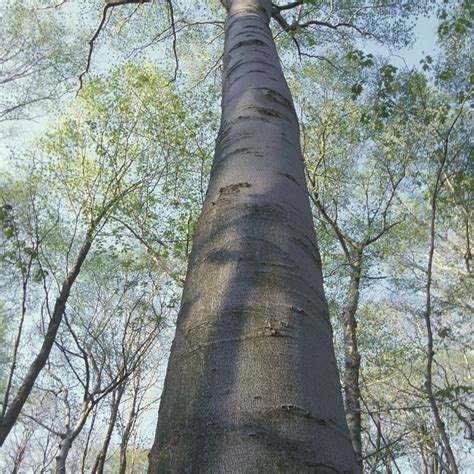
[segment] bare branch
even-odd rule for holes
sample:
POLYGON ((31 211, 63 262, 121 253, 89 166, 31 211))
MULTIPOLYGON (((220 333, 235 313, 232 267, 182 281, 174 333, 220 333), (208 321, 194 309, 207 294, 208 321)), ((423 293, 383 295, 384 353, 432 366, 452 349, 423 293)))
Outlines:
POLYGON ((177 37, 175 21, 174 16, 174 12, 173 7, 172 0, 167 0, 168 6, 169 6, 170 18, 171 25, 173 37, 173 41, 172 45, 175 63, 174 75, 170 82, 171 82, 175 81, 177 76, 179 65, 177 50, 177 37))
POLYGON ((275 11, 279 12, 281 11, 288 10, 302 6, 304 2, 302 1, 295 1, 288 4, 279 6, 279 5, 272 4, 272 10, 275 11))
POLYGON ((61 435, 63 434, 53 429, 45 424, 35 417, 26 413, 23 413, 23 417, 24 416, 29 419, 30 419, 40 426, 45 429, 49 432, 59 437, 63 436, 61 435))
POLYGON ((102 10, 101 19, 99 25, 89 41, 89 48, 86 66, 84 70, 80 74, 78 78, 79 83, 79 87, 76 95, 78 95, 82 88, 83 84, 83 78, 89 71, 91 63, 94 45, 95 42, 101 32, 107 18, 107 12, 109 8, 111 8, 127 4, 137 4, 148 3, 152 0, 107 0, 102 10))

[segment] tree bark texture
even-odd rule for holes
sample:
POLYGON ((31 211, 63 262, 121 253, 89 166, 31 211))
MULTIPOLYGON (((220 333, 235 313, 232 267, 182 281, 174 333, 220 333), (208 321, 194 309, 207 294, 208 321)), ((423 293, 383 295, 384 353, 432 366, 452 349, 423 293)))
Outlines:
POLYGON ((271 0, 233 0, 225 2, 227 10, 221 126, 206 200, 195 234, 185 287, 161 402, 155 441, 150 456, 149 473, 256 473, 263 472, 306 473, 358 472, 346 423, 332 341, 332 332, 323 290, 319 254, 316 244, 299 142, 299 128, 290 93, 286 84, 269 26, 271 0))

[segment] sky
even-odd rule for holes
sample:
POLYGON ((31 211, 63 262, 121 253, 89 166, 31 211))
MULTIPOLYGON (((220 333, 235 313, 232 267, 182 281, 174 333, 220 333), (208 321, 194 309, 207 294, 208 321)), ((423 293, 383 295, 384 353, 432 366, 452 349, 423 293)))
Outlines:
POLYGON ((414 34, 416 39, 412 47, 398 51, 387 48, 373 48, 373 53, 386 54, 390 54, 392 62, 399 67, 407 66, 410 68, 415 67, 419 67, 419 61, 427 55, 435 56, 438 50, 436 43, 436 38, 437 20, 435 15, 419 18, 414 29, 414 34))

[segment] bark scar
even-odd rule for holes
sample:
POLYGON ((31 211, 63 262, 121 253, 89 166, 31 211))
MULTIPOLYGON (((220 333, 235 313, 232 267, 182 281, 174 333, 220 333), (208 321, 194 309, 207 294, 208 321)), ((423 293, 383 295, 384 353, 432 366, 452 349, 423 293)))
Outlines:
POLYGON ((222 195, 227 195, 236 193, 240 192, 240 188, 248 188, 252 185, 247 182, 243 182, 245 183, 239 183, 230 185, 220 188, 219 193, 222 195))
POLYGON ((281 409, 285 411, 293 414, 302 416, 306 418, 309 418, 316 421, 319 425, 323 426, 327 426, 328 425, 328 421, 324 419, 320 418, 316 418, 311 412, 301 407, 289 404, 284 404, 286 405, 281 405, 281 409))
POLYGON ((309 418, 314 418, 312 414, 308 410, 304 409, 304 408, 289 404, 285 404, 287 405, 281 405, 281 409, 283 410, 294 414, 303 416, 309 418))

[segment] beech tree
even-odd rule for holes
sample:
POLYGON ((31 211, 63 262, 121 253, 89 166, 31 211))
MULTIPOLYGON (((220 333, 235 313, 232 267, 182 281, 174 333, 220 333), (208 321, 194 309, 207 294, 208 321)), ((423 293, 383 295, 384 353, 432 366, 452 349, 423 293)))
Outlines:
MULTIPOLYGON (((464 260, 468 275, 471 271, 470 212, 467 171, 454 146, 467 106, 465 91, 455 100, 459 74, 454 69, 465 52, 445 59, 448 66, 435 78, 452 97, 444 101, 419 72, 398 76, 388 57, 380 60, 362 51, 366 40, 402 47, 410 42, 410 22, 435 2, 365 2, 236 0, 202 2, 109 0, 100 3, 72 2, 14 8, 8 32, 15 44, 13 59, 4 53, 5 76, 14 93, 2 102, 6 118, 28 118, 35 103, 54 102, 74 78, 76 120, 67 115, 56 132, 43 134, 51 172, 65 189, 64 202, 77 205, 72 227, 64 226, 65 240, 45 218, 39 233, 30 232, 38 218, 38 198, 29 196, 34 212, 16 202, 22 183, 4 193, 0 217, 4 227, 2 265, 13 270, 0 279, 4 289, 12 281, 19 292, 6 291, 7 319, 0 339, 11 343, 13 359, 1 360, 0 370, 6 390, 2 410, 12 434, 5 449, 13 448, 8 467, 48 469, 57 457, 57 468, 87 471, 144 469, 149 433, 136 445, 138 415, 150 419, 146 398, 162 372, 149 366, 134 375, 133 386, 121 381, 121 369, 107 356, 98 358, 107 376, 102 399, 72 382, 68 397, 87 402, 69 409, 77 425, 47 425, 56 432, 38 442, 49 414, 32 414, 38 395, 63 380, 84 380, 82 362, 89 364, 107 347, 81 328, 93 327, 94 311, 83 313, 83 301, 97 308, 103 296, 86 289, 87 271, 107 259, 137 258, 143 264, 143 276, 159 274, 174 291, 185 284, 150 462, 149 472, 253 471, 314 472, 403 471, 407 465, 451 472, 462 469, 460 427, 469 425, 466 340, 455 333, 469 309, 467 280, 455 270, 461 240, 467 243, 464 260), (63 309, 63 317, 44 363, 47 370, 23 391, 31 400, 22 409, 13 399, 32 354, 25 339, 55 320, 48 311, 48 291, 52 300, 91 217, 100 214, 103 189, 124 189, 114 176, 128 168, 129 159, 134 162, 123 183, 150 176, 112 205, 93 233, 94 240, 63 309), (60 39, 72 31, 70 20, 53 24, 61 14, 77 18, 84 15, 78 29, 89 38, 72 42, 83 54, 64 54, 60 39), (214 133, 215 88, 223 71, 222 117, 213 166, 207 156, 214 133), (331 307, 326 304, 302 155, 304 159, 318 238, 322 242, 331 307), (31 41, 18 46, 22 28, 44 18, 31 41), (455 120, 445 159, 438 145, 455 120), (43 317, 36 330, 25 323, 37 307, 43 317), (124 59, 136 64, 109 72, 108 67, 124 59), (149 63, 160 63, 163 76, 150 75, 149 63), (336 361, 340 363, 345 399, 344 413, 336 361), (335 82, 327 89, 321 77, 330 70, 335 82), (337 360, 334 356, 330 316, 335 324, 337 360), (321 91, 331 93, 338 90, 326 103, 316 98, 321 91), (28 216, 14 234, 19 211, 28 216), (42 464, 30 462, 36 451, 38 445, 42 464), (405 300, 387 296, 404 290, 405 300), (65 79, 55 91, 54 77, 65 79), (298 122, 303 124, 303 153, 298 122), (56 250, 46 250, 55 237, 56 250), (58 348, 67 364, 59 364, 58 348), (27 101, 37 91, 38 102, 27 101), (225 27, 224 54, 220 47, 225 27), (18 307, 19 320, 10 317, 18 307), (56 433, 63 439, 59 451, 56 433)), ((455 44, 467 27, 465 18, 439 2, 443 33, 455 44)), ((40 192, 46 210, 48 189, 58 190, 54 180, 24 188, 40 192)), ((53 413, 64 393, 47 399, 53 413)), ((171 313, 179 306, 178 296, 167 300, 171 313)), ((427 57, 422 66, 430 69, 433 60, 427 57)))
MULTIPOLYGON (((376 35, 377 26, 372 31, 341 20, 329 5, 328 21, 310 18, 314 10, 303 20, 301 15, 302 1, 280 6, 264 1, 233 0, 223 3, 227 11, 223 77, 222 120, 206 199, 196 232, 161 405, 155 443, 150 455, 150 471, 196 469, 231 470, 239 453, 252 451, 241 468, 250 470, 265 466, 291 471, 327 468, 357 470, 346 435, 337 436, 331 444, 339 447, 337 453, 319 445, 321 427, 335 435, 330 420, 335 421, 339 434, 345 431, 330 333, 323 329, 329 321, 322 285, 319 254, 314 239, 304 180, 297 122, 291 96, 285 83, 269 25, 272 15, 286 33, 315 25, 335 30, 353 28, 362 35, 376 35), (302 415, 321 422, 299 426, 297 439, 284 437, 295 416, 302 415), (248 427, 248 420, 259 445, 249 442, 241 425, 248 427), (291 24, 282 12, 295 8, 297 12, 291 24), (285 338, 295 338, 293 351, 288 350, 285 338), (287 414, 276 417, 272 414, 278 406, 287 414), (264 386, 255 387, 256 379, 265 380, 264 386), (284 455, 285 461, 275 453, 275 447, 284 455), (301 352, 307 355, 302 361, 296 354, 301 352), (322 379, 330 386, 322 391, 322 379), (310 316, 300 320, 297 313, 310 316), (304 377, 298 384, 295 377, 304 377), (311 333, 311 343, 305 338, 311 333)), ((303 42, 312 45, 307 35, 303 42)), ((300 43, 294 38, 300 54, 300 43)), ((367 238, 377 240, 375 233, 367 238)))
POLYGON ((149 472, 277 470, 281 472, 305 472, 311 470, 351 471, 356 469, 344 417, 339 383, 332 344, 332 334, 322 283, 319 252, 316 245, 299 142, 299 127, 290 92, 287 87, 269 26, 272 9, 271 1, 262 0, 232 0, 224 4, 228 12, 225 30, 222 117, 206 200, 195 233, 185 286, 160 407, 155 443, 150 454, 149 472))

